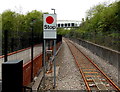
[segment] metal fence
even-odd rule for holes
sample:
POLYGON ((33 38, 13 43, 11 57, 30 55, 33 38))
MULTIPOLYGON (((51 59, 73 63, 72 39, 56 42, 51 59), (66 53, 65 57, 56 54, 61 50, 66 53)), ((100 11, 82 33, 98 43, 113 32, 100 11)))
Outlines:
POLYGON ((40 44, 42 41, 42 35, 36 35, 38 36, 34 35, 32 40, 31 35, 32 34, 28 32, 28 34, 26 33, 20 33, 16 35, 12 36, 8 35, 10 34, 10 31, 6 30, 5 29, 3 33, 2 31, 2 44, 1 42, 2 46, 2 54, 3 56, 6 52, 7 54, 21 49, 23 49, 31 46, 32 42, 34 44, 32 45, 40 44), (19 36, 22 34, 24 36, 19 36), (7 52, 4 51, 7 50, 7 52))

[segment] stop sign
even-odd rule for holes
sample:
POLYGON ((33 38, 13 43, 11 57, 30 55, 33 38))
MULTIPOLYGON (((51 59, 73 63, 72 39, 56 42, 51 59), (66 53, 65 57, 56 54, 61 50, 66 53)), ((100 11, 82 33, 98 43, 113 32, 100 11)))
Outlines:
POLYGON ((44 14, 44 20, 43 18, 44 22, 44 27, 43 25, 44 29, 45 30, 56 30, 56 26, 57 28, 56 23, 56 14, 44 14))
POLYGON ((56 14, 44 14, 43 17, 43 31, 44 29, 43 34, 44 34, 43 38, 46 39, 56 39, 56 33, 57 23, 55 22, 57 22, 56 18, 56 14))

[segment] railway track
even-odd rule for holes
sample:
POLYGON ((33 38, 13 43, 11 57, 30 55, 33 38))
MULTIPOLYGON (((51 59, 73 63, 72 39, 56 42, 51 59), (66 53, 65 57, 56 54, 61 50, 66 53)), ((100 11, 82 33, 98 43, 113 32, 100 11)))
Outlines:
POLYGON ((113 91, 116 92, 120 91, 119 87, 116 86, 112 80, 110 80, 107 76, 94 62, 83 53, 76 47, 78 46, 76 46, 70 41, 66 39, 64 39, 66 42, 71 52, 78 67, 84 81, 86 86, 86 90, 89 92, 94 91, 111 91, 109 92, 113 91))

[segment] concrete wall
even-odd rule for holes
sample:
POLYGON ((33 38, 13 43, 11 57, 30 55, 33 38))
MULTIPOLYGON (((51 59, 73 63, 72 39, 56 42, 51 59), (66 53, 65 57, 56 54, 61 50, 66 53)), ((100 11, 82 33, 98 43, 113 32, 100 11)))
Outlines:
POLYGON ((78 42, 77 43, 88 49, 95 54, 100 57, 104 59, 105 60, 106 60, 111 64, 117 68, 120 67, 118 62, 120 62, 120 52, 110 49, 106 47, 95 44, 91 42, 79 39, 75 40, 77 39, 71 39, 78 42))
MULTIPOLYGON (((31 80, 31 64, 32 64, 31 60, 29 61, 23 65, 23 85, 26 86, 30 84, 31 80)), ((39 71, 42 67, 42 55, 43 57, 42 52, 40 55, 35 57, 33 60, 33 73, 34 77, 37 76, 37 75, 39 71)), ((62 43, 61 40, 58 44, 57 42, 56 49, 57 51, 62 43)), ((48 58, 46 55, 46 62, 48 58)), ((49 48, 53 50, 53 48, 54 47, 49 48)), ((54 52, 55 51, 53 51, 53 52, 54 52)))

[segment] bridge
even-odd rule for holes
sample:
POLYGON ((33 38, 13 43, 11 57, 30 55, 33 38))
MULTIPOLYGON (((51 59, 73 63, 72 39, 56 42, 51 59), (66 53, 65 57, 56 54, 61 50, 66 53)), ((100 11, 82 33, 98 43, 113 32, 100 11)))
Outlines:
POLYGON ((81 21, 75 20, 57 20, 57 27, 60 28, 76 28, 80 26, 81 21))

